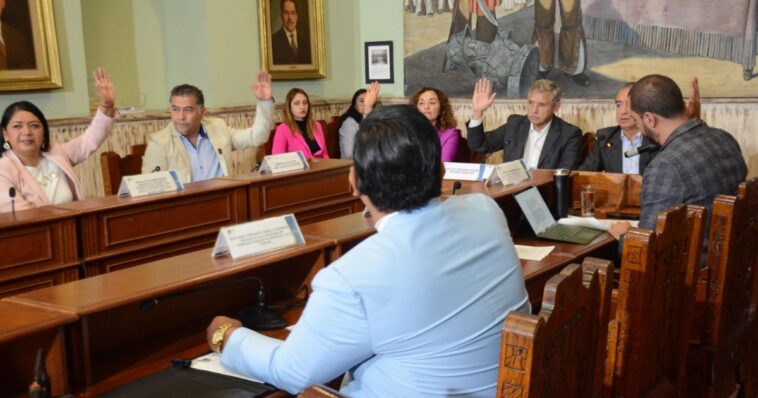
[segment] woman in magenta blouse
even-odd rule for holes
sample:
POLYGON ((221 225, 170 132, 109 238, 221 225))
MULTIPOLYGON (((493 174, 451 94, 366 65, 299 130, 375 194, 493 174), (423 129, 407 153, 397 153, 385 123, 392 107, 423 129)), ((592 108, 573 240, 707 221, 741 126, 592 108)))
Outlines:
POLYGON ((441 144, 442 156, 442 161, 447 162, 451 162, 455 160, 457 154, 460 134, 460 131, 456 128, 457 122, 453 114, 451 105, 447 96, 441 91, 435 88, 424 87, 417 91, 411 98, 410 103, 416 106, 419 111, 424 114, 436 129, 441 144))
POLYGON ((316 122, 312 116, 307 93, 300 88, 293 88, 288 93, 285 100, 284 113, 284 121, 276 127, 271 154, 279 154, 289 152, 302 151, 306 158, 314 158, 329 159, 323 129, 320 123, 316 122))

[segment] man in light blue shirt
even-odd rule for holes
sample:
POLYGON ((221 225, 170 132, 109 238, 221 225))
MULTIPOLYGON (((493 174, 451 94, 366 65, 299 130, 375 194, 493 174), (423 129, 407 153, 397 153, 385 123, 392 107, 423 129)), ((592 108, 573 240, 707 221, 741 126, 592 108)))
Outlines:
POLYGON ((507 314, 514 310, 528 312, 530 307, 520 264, 502 211, 492 199, 482 194, 455 196, 444 201, 440 199, 442 170, 439 139, 434 128, 421 113, 407 105, 380 107, 361 123, 354 148, 354 166, 350 174, 350 182, 375 219, 377 232, 317 274, 313 282, 313 291, 298 323, 284 342, 241 327, 238 321, 218 316, 208 327, 209 339, 219 328, 226 329, 221 347, 223 365, 237 372, 263 380, 294 394, 312 384, 328 382, 347 371, 350 381, 340 391, 352 397, 423 397, 438 396, 495 397, 502 324, 507 314))

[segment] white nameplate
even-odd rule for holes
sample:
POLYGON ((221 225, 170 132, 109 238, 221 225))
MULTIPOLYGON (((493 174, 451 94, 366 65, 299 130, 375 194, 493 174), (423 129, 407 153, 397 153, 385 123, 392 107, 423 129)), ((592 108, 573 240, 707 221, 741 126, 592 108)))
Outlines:
POLYGON ((174 169, 169 171, 157 172, 146 174, 141 174, 122 177, 118 192, 119 196, 137 197, 183 190, 183 185, 174 169))
POLYGON ((309 167, 307 160, 301 151, 293 152, 265 156, 259 170, 261 174, 271 173, 272 174, 308 169, 309 167))
POLYGON ((228 253, 234 259, 245 256, 262 253, 304 243, 305 242, 294 214, 284 215, 221 228, 212 253, 212 257, 217 257, 228 253))
POLYGON ((484 164, 466 163, 448 162, 444 162, 445 170, 445 174, 443 178, 447 180, 479 181, 483 181, 488 174, 488 172, 491 166, 484 164))
POLYGON ((527 169, 523 160, 519 159, 511 162, 502 163, 494 167, 488 179, 488 184, 492 184, 500 182, 505 186, 519 183, 530 179, 531 175, 527 169))

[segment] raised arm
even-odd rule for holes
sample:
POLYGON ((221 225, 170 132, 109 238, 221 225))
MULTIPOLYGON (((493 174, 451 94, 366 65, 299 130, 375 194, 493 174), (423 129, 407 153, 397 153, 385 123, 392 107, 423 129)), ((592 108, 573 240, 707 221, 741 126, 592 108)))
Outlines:
POLYGON ((481 78, 476 82, 472 98, 472 120, 482 120, 484 112, 493 104, 496 94, 492 92, 492 84, 487 78, 481 78))
POLYGON ((364 98, 364 117, 370 113, 375 105, 377 101, 379 95, 381 84, 375 81, 367 88, 366 94, 364 98))
POLYGON ((269 139, 273 125, 274 104, 272 94, 271 75, 265 70, 260 70, 256 77, 256 81, 249 86, 257 100, 255 116, 251 128, 235 130, 232 136, 232 143, 235 150, 242 149, 248 147, 256 147, 265 144, 269 139))
POLYGON ((61 149, 69 159, 73 165, 75 165, 87 159, 104 141, 112 129, 116 115, 115 106, 115 91, 111 77, 104 68, 97 68, 93 73, 94 83, 97 93, 99 102, 97 111, 90 125, 83 134, 61 145, 61 149))

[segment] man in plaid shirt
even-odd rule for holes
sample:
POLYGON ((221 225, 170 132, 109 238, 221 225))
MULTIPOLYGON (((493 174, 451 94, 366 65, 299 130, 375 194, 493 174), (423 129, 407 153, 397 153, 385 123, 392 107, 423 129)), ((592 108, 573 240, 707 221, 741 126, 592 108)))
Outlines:
MULTIPOLYGON (((661 146, 657 156, 651 161, 643 174, 639 228, 654 229, 659 212, 678 204, 693 204, 707 206, 709 213, 715 196, 719 194, 735 195, 739 184, 746 179, 747 167, 738 143, 731 134, 719 129, 711 128, 699 119, 690 119, 685 110, 685 105, 681 91, 674 81, 667 77, 659 75, 648 75, 637 82, 630 91, 632 115, 647 137, 661 146)), ((617 238, 628 229, 629 223, 618 223, 609 230, 617 238)))

